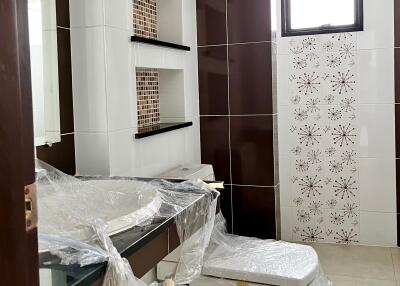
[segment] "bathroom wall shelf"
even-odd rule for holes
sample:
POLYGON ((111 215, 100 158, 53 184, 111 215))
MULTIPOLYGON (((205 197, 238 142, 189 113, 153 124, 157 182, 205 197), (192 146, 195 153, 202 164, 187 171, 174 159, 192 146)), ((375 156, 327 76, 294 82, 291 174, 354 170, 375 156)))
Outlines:
POLYGON ((190 47, 174 43, 168 42, 152 39, 142 37, 138 36, 131 36, 131 41, 134 42, 142 43, 147 44, 164 47, 170 48, 187 51, 190 51, 190 47))
POLYGON ((140 129, 138 133, 134 134, 136 139, 140 139, 159 134, 179 129, 191 126, 194 124, 191 122, 182 122, 180 123, 161 123, 157 125, 144 128, 140 129))

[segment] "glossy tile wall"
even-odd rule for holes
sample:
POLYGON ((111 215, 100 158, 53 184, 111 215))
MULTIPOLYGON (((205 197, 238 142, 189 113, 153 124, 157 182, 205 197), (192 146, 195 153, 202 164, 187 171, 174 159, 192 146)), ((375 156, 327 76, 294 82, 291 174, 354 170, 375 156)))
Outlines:
POLYGON ((280 181, 282 225, 282 238, 286 240, 393 246, 397 244, 395 173, 394 103, 393 9, 394 1, 364 0, 365 32, 281 38, 278 34, 278 92, 280 181))
POLYGON ((201 145, 202 163, 213 164, 217 180, 224 180, 226 188, 222 195, 221 206, 231 231, 236 234, 266 238, 275 238, 277 233, 276 226, 275 204, 276 198, 275 190, 278 183, 275 178, 274 155, 274 122, 275 118, 273 102, 273 58, 275 44, 271 38, 271 9, 269 0, 242 1, 238 0, 197 0, 197 31, 198 39, 201 145))
POLYGON ((70 31, 70 23, 69 0, 56 0, 57 39, 59 84, 60 123, 61 133, 61 142, 52 145, 51 147, 47 146, 43 146, 37 147, 37 157, 42 160, 50 164, 68 174, 75 175, 75 157, 74 134, 73 98, 72 85, 71 56, 70 31))
MULTIPOLYGON (((131 176, 155 176, 181 164, 200 163, 200 142, 198 100, 195 0, 173 1, 174 5, 159 5, 157 13, 163 20, 163 13, 174 19, 179 19, 181 23, 180 43, 191 47, 191 51, 183 51, 140 43, 134 43, 129 40, 133 34, 133 0, 110 1, 91 1, 71 0, 71 32, 74 99, 75 138, 77 169, 78 174, 122 175, 131 176), (182 84, 178 92, 183 98, 166 109, 182 105, 182 111, 169 121, 192 121, 194 126, 142 139, 135 139, 135 135, 138 131, 136 77, 136 68, 146 68, 180 72, 178 78, 182 78, 182 84), (172 7, 172 11, 164 10, 172 7)), ((164 103, 163 95, 168 96, 174 103, 174 90, 169 90, 169 94, 162 94, 160 85, 160 104, 164 103)), ((163 79, 160 71, 160 84, 163 79)))

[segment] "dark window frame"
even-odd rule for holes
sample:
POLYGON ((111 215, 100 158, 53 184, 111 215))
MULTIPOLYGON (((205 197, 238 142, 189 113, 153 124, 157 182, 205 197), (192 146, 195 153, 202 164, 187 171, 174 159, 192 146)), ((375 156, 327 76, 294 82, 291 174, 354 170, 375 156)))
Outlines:
POLYGON ((281 11, 282 37, 298 36, 303 35, 327 34, 330 33, 339 33, 360 31, 364 31, 364 21, 363 0, 354 0, 355 4, 355 23, 351 25, 335 26, 322 26, 313 28, 297 29, 291 29, 291 0, 281 0, 281 11))

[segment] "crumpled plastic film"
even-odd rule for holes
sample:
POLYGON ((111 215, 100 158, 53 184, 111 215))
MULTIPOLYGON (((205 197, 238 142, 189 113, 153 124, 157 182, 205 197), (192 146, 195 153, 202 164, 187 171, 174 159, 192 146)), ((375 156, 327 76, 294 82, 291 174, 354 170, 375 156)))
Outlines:
POLYGON ((221 214, 218 214, 216 218, 215 223, 210 242, 205 254, 203 269, 202 274, 205 276, 191 283, 195 286, 206 285, 231 285, 230 280, 245 281, 250 285, 263 285, 268 280, 268 285, 325 286, 331 286, 332 284, 325 276, 319 263, 318 256, 311 246, 297 244, 273 240, 265 240, 228 234, 225 220, 221 214), (208 279, 212 278, 212 284, 208 279))
POLYGON ((38 172, 37 181, 39 217, 39 252, 48 252, 58 256, 64 265, 77 264, 82 266, 104 262, 108 262, 103 285, 108 286, 144 286, 144 283, 135 277, 127 260, 120 255, 112 243, 111 236, 136 226, 143 226, 151 223, 158 218, 165 218, 176 217, 177 228, 184 248, 181 265, 175 275, 177 286, 183 281, 189 282, 200 274, 202 268, 203 258, 214 224, 215 210, 219 193, 209 187, 202 181, 175 183, 160 180, 148 182, 131 179, 119 179, 101 178, 79 179, 65 174, 38 159, 36 163, 38 172), (186 245, 185 239, 191 236, 197 228, 201 228, 201 239, 193 245, 186 245))

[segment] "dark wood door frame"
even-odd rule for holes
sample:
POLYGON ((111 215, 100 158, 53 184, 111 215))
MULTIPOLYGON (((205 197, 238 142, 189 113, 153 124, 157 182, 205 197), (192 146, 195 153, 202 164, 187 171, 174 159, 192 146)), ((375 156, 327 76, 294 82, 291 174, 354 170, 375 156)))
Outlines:
POLYGON ((39 285, 38 270, 37 237, 37 232, 36 228, 26 232, 25 219, 25 210, 24 187, 34 183, 35 179, 34 172, 34 154, 30 68, 28 27, 27 0, 0 0, 0 155, 0 266, 1 272, 0 285, 24 285, 35 286, 39 285))

